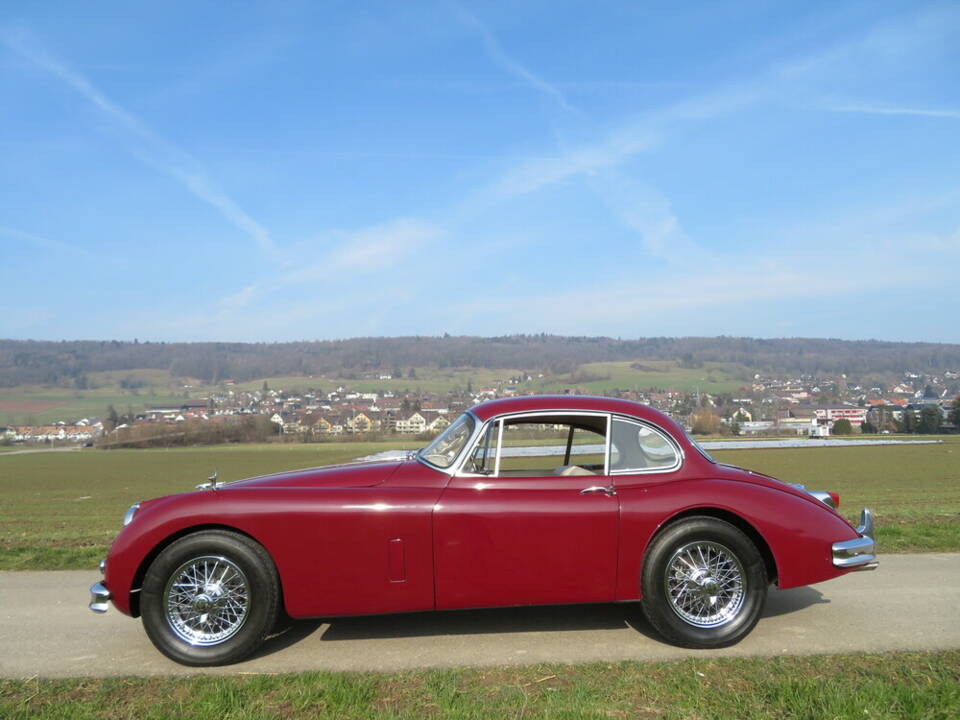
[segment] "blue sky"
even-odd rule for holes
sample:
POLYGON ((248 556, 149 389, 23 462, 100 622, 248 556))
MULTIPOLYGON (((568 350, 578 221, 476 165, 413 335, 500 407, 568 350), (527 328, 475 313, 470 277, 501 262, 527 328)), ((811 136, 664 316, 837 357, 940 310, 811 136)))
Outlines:
POLYGON ((537 2, 3 3, 0 20, 0 338, 283 341, 372 335, 548 333, 629 337, 695 335, 798 336, 960 342, 960 4, 904 2, 567 3, 537 2))

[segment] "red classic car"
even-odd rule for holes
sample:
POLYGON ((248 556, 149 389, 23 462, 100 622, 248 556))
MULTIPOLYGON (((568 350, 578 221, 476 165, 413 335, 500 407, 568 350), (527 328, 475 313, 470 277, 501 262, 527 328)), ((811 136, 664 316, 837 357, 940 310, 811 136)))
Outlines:
POLYGON ((255 651, 282 612, 293 618, 543 604, 639 601, 651 624, 670 642, 708 649, 737 643, 757 624, 771 582, 787 589, 877 567, 871 514, 865 508, 855 529, 837 512, 835 494, 808 491, 765 475, 715 462, 669 416, 637 403, 601 397, 537 396, 487 401, 464 413, 426 448, 393 461, 360 463, 288 472, 224 484, 208 482, 203 490, 148 500, 131 507, 102 567, 105 579, 92 587, 91 610, 104 612, 110 601, 122 613, 141 618, 148 636, 161 652, 184 665, 232 663, 255 651))

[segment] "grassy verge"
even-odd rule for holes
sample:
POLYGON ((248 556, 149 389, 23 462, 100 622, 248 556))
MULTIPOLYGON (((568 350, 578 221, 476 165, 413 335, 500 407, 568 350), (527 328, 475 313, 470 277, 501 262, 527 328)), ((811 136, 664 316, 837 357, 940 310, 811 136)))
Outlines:
POLYGON ((960 650, 935 653, 905 653, 739 659, 684 660, 679 662, 560 665, 472 670, 434 670, 393 674, 363 673, 319 673, 218 677, 0 681, 0 716, 7 718, 203 718, 372 718, 611 718, 854 718, 943 719, 960 717, 960 650))

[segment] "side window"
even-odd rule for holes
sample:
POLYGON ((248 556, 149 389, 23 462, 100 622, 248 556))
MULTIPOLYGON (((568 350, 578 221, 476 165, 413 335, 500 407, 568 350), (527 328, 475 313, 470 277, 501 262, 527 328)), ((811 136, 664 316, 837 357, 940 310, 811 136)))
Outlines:
POLYGON ((680 456, 674 444, 660 431, 645 424, 614 417, 611 429, 611 472, 644 471, 664 471, 673 469, 680 465, 680 456))
POLYGON ((505 419, 504 426, 499 471, 500 477, 542 477, 552 475, 602 475, 604 471, 606 417, 592 416, 574 417, 560 417, 526 418, 515 420, 505 419))

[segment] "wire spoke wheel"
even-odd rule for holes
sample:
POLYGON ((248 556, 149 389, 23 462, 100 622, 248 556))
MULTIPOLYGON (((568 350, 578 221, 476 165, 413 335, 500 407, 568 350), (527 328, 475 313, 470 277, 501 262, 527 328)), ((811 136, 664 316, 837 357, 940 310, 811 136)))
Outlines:
POLYGON ((737 618, 746 596, 746 573, 737 555, 724 545, 712 541, 698 540, 683 545, 676 549, 667 562, 664 578, 664 589, 670 608, 685 622, 700 628, 714 628, 725 624, 737 618))
POLYGON ((179 638, 193 646, 208 646, 220 644, 232 637, 242 628, 250 610, 250 584, 243 570, 234 562, 221 555, 205 555, 192 558, 181 564, 170 576, 163 593, 163 613, 170 627, 179 638))

